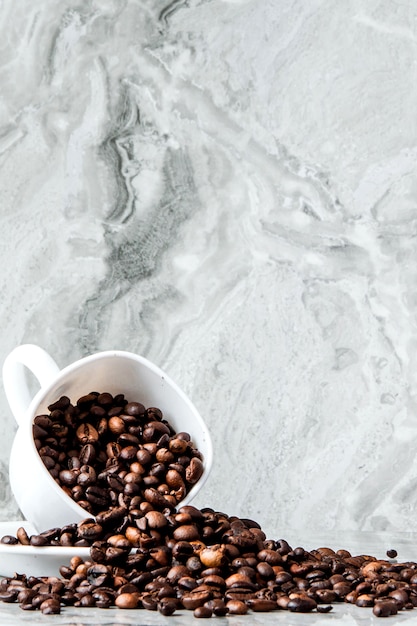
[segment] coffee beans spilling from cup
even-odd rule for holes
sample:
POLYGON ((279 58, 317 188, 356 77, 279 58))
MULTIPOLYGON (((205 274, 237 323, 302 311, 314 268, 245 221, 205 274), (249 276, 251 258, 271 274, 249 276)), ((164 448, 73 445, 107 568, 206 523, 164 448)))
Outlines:
MULTIPOLYGON (((48 408, 50 415, 39 415, 34 419, 33 436, 40 456, 54 479, 90 516, 82 521, 29 536, 23 526, 12 536, 3 536, 2 544, 35 546, 90 547, 88 561, 75 556, 60 568, 60 577, 37 577, 17 573, 0 581, 0 600, 19 604, 24 611, 38 609, 45 614, 57 614, 64 606, 156 610, 165 616, 179 610, 191 610, 197 618, 279 610, 295 612, 328 612, 337 601, 373 608, 375 616, 386 617, 417 606, 417 563, 380 560, 370 556, 353 556, 345 550, 292 548, 285 540, 268 540, 257 522, 206 509, 178 505, 189 489, 203 474, 203 460, 186 433, 175 433, 158 408, 145 408, 141 403, 129 401, 121 395, 91 392, 73 404, 64 396, 48 408)), ((386 556, 397 554, 391 549, 386 556)))
POLYGON ((281 610, 296 612, 329 612, 335 602, 347 602, 362 607, 373 607, 374 616, 386 617, 417 606, 417 563, 379 560, 370 556, 352 556, 348 551, 325 548, 307 551, 300 547, 294 549, 284 540, 268 540, 256 521, 230 516, 209 508, 199 509, 189 505, 173 510, 157 511, 145 500, 134 514, 128 508, 102 512, 96 517, 62 528, 57 528, 29 537, 22 526, 14 536, 4 536, 1 543, 42 545, 90 545, 90 558, 85 561, 76 556, 60 568, 61 577, 35 577, 18 574, 0 581, 0 599, 6 602, 18 602, 23 610, 39 609, 46 614, 59 613, 64 606, 158 610, 164 615, 171 615, 178 610, 192 610, 196 618, 281 610))
POLYGON ((47 469, 64 491, 84 509, 94 515, 105 509, 127 505, 134 510, 144 499, 159 509, 175 507, 201 477, 204 470, 202 456, 190 440, 190 435, 184 432, 176 433, 164 418, 160 409, 153 407, 147 408, 139 402, 129 401, 121 394, 113 396, 109 393, 92 392, 80 398, 74 406, 66 395, 48 407, 49 415, 39 415, 34 419, 33 437, 40 456, 47 469))

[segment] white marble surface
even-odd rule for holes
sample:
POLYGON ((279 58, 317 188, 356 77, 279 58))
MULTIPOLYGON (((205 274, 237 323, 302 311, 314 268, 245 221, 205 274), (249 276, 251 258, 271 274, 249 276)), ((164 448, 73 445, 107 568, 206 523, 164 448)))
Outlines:
MULTIPOLYGON (((417 250, 417 4, 412 0, 348 0, 339 4, 326 0, 175 0, 167 3, 148 0, 28 1, 2 0, 0 28, 0 190, 1 314, 0 359, 21 342, 40 344, 63 366, 84 355, 111 348, 132 350, 158 363, 187 392, 210 426, 216 452, 214 469, 196 504, 259 520, 269 536, 282 535, 281 529, 352 530, 405 532, 415 527, 417 492, 416 254, 417 250)), ((16 426, 1 392, 0 461, 1 518, 19 515, 7 482, 7 463, 16 426)))
MULTIPOLYGON (((164 617, 157 613, 142 610, 122 611, 115 609, 98 610, 90 609, 69 609, 58 616, 44 616, 22 611, 17 605, 7 605, 3 603, 0 607, 0 625, 8 626, 12 623, 16 626, 23 626, 27 624, 47 624, 63 626, 123 626, 127 625, 144 626, 174 626, 179 623, 183 626, 196 626, 199 622, 193 616, 192 612, 182 611, 171 617, 164 617)), ((380 619, 373 616, 371 609, 365 609, 345 604, 336 606, 332 612, 327 614, 291 614, 286 611, 275 611, 271 613, 252 613, 243 617, 235 616, 213 619, 216 626, 269 626, 275 625, 300 626, 374 626, 381 623, 380 619)), ((389 617, 388 626, 397 626, 401 624, 416 624, 414 611, 404 611, 394 617, 389 617)), ((383 624, 387 623, 384 619, 383 624)))
MULTIPOLYGON (((122 611, 115 609, 98 610, 90 609, 67 609, 58 616, 44 616, 22 611, 17 605, 9 605, 2 603, 0 607, 0 625, 8 626, 12 623, 16 626, 23 626, 27 624, 50 624, 62 626, 123 626, 127 625, 144 626, 174 626, 179 623, 183 626, 196 626, 199 622, 193 616, 192 611, 181 611, 171 617, 164 617, 157 613, 142 610, 122 611)), ((331 613, 325 614, 291 614, 286 611, 275 611, 271 613, 253 613, 241 617, 237 616, 214 618, 214 624, 222 626, 268 626, 278 624, 288 626, 372 626, 380 623, 380 619, 373 616, 371 609, 363 609, 349 605, 337 605, 331 613)), ((404 612, 388 619, 388 626, 395 626, 399 624, 416 624, 414 611, 404 612)))

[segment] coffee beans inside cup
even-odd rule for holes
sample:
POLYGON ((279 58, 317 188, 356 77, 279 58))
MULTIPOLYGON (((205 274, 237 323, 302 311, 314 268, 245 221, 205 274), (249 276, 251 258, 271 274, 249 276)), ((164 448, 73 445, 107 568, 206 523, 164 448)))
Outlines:
POLYGON ((49 414, 35 416, 33 427, 33 437, 41 459, 51 475, 66 493, 88 512, 94 515, 105 509, 123 506, 134 509, 144 500, 159 509, 176 507, 202 475, 204 470, 202 455, 195 447, 188 433, 182 432, 176 433, 157 407, 146 407, 138 401, 128 401, 123 394, 113 395, 107 392, 92 392, 81 397, 73 405, 65 395, 48 407, 49 414))

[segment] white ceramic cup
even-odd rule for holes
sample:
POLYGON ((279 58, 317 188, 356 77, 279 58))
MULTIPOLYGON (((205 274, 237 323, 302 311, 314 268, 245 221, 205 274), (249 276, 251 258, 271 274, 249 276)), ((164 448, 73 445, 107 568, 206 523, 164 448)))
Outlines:
POLYGON ((190 503, 206 481, 212 466, 212 444, 208 430, 202 418, 186 395, 161 369, 143 357, 124 351, 106 351, 87 356, 60 370, 54 360, 41 348, 35 345, 27 344, 16 347, 6 358, 3 367, 3 382, 7 399, 18 425, 18 429, 11 449, 9 469, 10 485, 18 506, 25 517, 39 532, 83 520, 90 515, 65 493, 51 476, 41 460, 35 445, 32 433, 33 419, 40 414, 48 414, 48 406, 65 394, 74 403, 82 396, 92 391, 108 392, 114 395, 122 392, 129 401, 137 401, 149 407, 154 406, 161 409, 165 418, 177 432, 184 431, 189 433, 193 442, 203 455, 204 471, 199 481, 193 486, 179 506, 190 503), (26 368, 32 372, 41 388, 33 398, 27 382, 26 368))

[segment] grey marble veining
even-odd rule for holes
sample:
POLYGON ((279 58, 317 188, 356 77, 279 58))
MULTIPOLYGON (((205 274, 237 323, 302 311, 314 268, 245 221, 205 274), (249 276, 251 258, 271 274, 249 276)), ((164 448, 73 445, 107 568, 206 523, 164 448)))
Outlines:
MULTIPOLYGON (((281 536, 283 529, 406 531, 414 528, 417 495, 416 312, 417 6, 411 0, 332 3, 325 0, 294 0, 290 2, 201 0, 162 2, 123 0, 16 2, 3 0, 0 5, 0 146, 1 358, 22 341, 40 344, 62 365, 101 349, 120 348, 143 354, 167 371, 189 395, 210 426, 216 452, 213 473, 195 503, 259 520, 269 536, 281 536)), ((1 515, 4 520, 18 515, 7 481, 7 463, 15 425, 2 392, 0 438, 1 515)))

